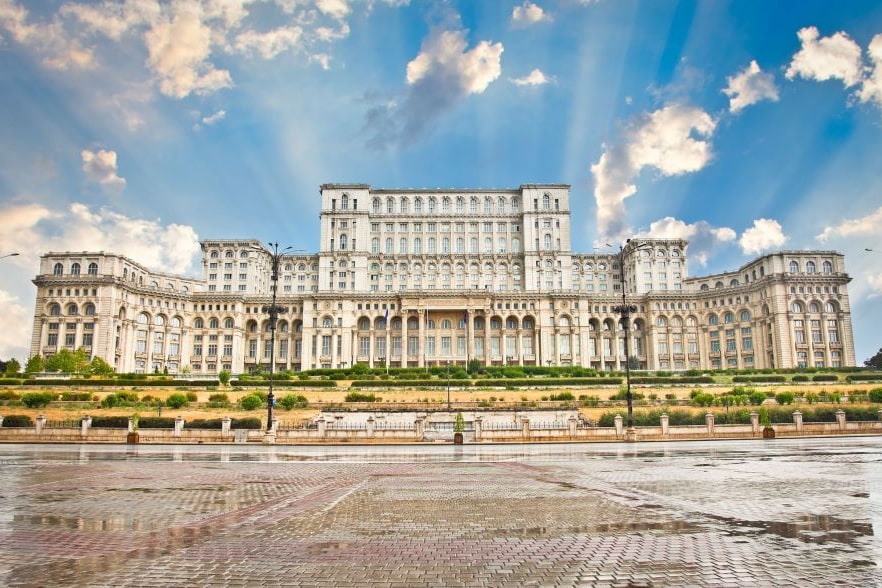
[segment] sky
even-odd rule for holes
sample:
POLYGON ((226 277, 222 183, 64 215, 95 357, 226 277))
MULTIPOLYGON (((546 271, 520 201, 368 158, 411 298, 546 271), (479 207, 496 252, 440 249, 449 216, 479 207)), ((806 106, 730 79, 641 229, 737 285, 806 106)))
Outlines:
POLYGON ((48 251, 110 251, 123 253, 157 271, 199 275, 199 239, 254 238, 316 252, 319 242, 319 184, 366 183, 378 188, 514 188, 527 183, 571 184, 573 251, 645 236, 688 238, 691 276, 731 270, 772 250, 833 249, 846 255, 858 364, 882 347, 878 327, 882 322, 882 2, 861 0, 780 2, 746 0, 693 2, 609 0, 128 0, 124 1, 0 0, 0 255, 21 254, 0 260, 0 358, 27 359, 39 256, 48 251))

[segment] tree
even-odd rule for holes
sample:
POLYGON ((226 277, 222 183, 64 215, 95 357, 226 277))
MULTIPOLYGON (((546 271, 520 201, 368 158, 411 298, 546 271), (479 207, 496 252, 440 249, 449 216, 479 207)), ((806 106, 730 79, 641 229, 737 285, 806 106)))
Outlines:
POLYGON ((90 363, 89 368, 89 372, 94 375, 107 375, 112 374, 114 370, 106 361, 99 357, 95 356, 90 363))
POLYGON ((45 363, 42 357, 38 355, 36 355, 29 358, 26 365, 25 370, 25 374, 37 373, 45 371, 45 363))
POLYGON ((21 369, 20 363, 14 358, 12 358, 5 364, 5 376, 13 377, 19 373, 21 369))
POLYGON ((220 384, 225 385, 229 383, 231 376, 230 370, 221 370, 218 375, 220 384))
POLYGON ((867 367, 878 369, 882 369, 882 348, 880 348, 878 352, 873 356, 865 361, 864 364, 867 367))

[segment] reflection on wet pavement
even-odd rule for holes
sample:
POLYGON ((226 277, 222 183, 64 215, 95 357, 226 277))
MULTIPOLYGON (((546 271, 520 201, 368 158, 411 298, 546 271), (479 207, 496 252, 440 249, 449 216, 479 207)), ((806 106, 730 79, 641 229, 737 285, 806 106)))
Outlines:
POLYGON ((0 585, 303 585, 605 585, 653 586, 686 585, 882 585, 882 542, 877 534, 882 524, 881 441, 873 437, 799 440, 677 443, 365 447, 177 446, 0 446, 0 585))

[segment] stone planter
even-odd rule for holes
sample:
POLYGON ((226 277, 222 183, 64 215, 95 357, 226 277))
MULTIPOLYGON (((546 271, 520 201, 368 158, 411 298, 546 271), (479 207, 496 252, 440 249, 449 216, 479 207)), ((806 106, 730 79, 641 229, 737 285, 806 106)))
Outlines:
POLYGON ((762 433, 764 439, 774 439, 775 437, 775 432, 774 428, 770 426, 765 426, 762 433))
POLYGON ((137 432, 131 432, 127 433, 126 443, 129 444, 138 444, 139 442, 139 433, 137 432))
POLYGON ((454 444, 463 444, 464 440, 463 433, 461 432, 457 432, 455 433, 454 434, 454 444))

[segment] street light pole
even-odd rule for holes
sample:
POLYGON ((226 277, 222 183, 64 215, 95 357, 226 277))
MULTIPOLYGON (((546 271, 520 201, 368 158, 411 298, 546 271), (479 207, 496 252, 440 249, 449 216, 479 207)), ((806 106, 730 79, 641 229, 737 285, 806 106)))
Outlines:
POLYGON ((451 409, 450 386, 450 362, 451 361, 447 360, 447 367, 446 371, 447 381, 447 406, 449 412, 451 409))
POLYGON ((12 253, 0 256, 0 259, 2 259, 10 257, 19 256, 20 254, 16 252, 15 252, 13 253, 12 253))
POLYGON ((264 306, 264 312, 268 312, 270 320, 270 330, 271 334, 270 349, 270 356, 269 389, 267 397, 267 431, 269 434, 272 430, 273 411, 275 400, 273 388, 273 382, 275 363, 275 336, 279 312, 284 313, 286 309, 278 307, 276 303, 277 297, 277 288, 279 265, 281 258, 284 254, 292 249, 290 246, 280 250, 278 242, 274 243, 270 242, 270 254, 272 262, 271 279, 271 304, 268 308, 264 306))
MULTIPOLYGON (((625 264, 624 245, 620 245, 618 256, 619 256, 620 285, 622 300, 621 305, 614 306, 612 310, 621 315, 624 332, 624 344, 626 387, 627 417, 627 431, 626 438, 630 440, 636 439, 633 423, 633 398, 631 389, 630 366, 629 344, 630 326, 629 322, 631 313, 637 312, 637 306, 627 304, 626 295, 625 264)), ((626 244, 630 242, 629 238, 626 242, 626 244)))

